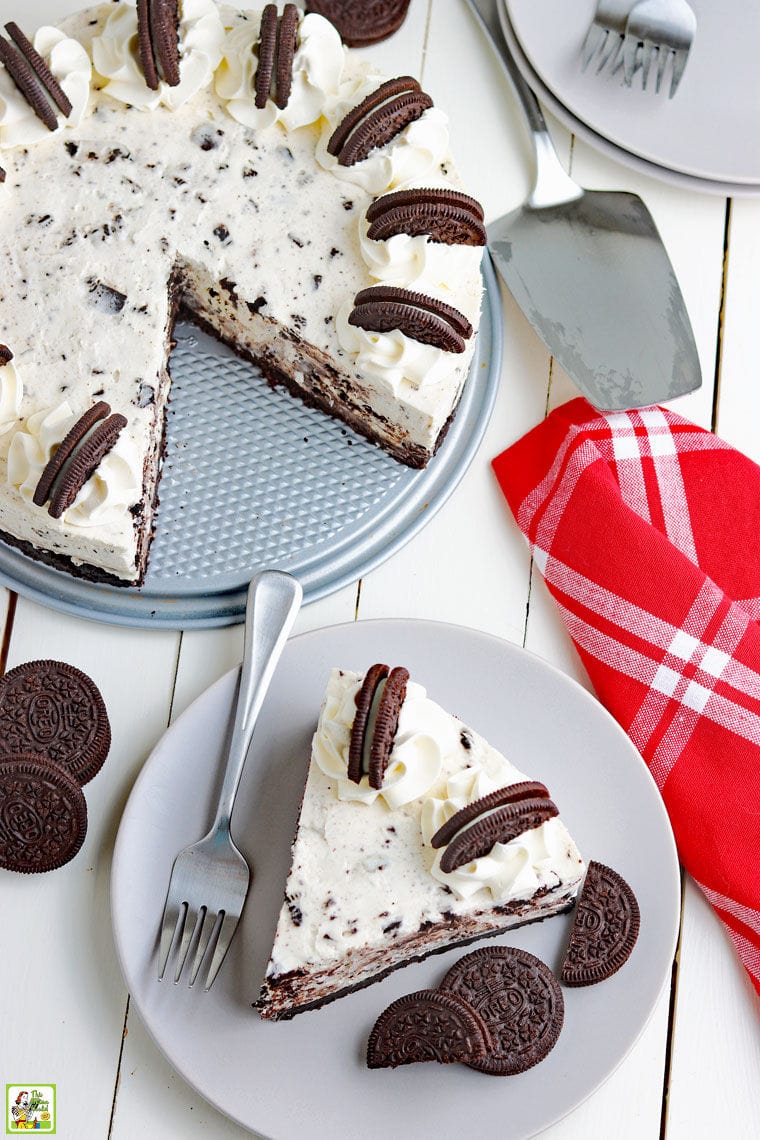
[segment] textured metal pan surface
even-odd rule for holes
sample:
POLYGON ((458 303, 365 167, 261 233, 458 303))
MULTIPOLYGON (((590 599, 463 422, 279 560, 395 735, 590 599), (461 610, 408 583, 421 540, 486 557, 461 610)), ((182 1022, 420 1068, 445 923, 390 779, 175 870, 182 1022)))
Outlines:
POLYGON ((0 583, 57 610, 108 623, 147 628, 204 628, 242 621, 247 584, 254 572, 266 566, 288 570, 302 581, 305 602, 313 601, 361 577, 407 542, 446 500, 471 462, 485 429, 497 391, 502 353, 502 315, 498 289, 489 260, 484 258, 484 303, 477 348, 456 416, 438 453, 423 472, 408 469, 331 417, 308 408, 282 390, 251 381, 257 370, 190 324, 177 324, 171 364, 173 383, 167 418, 167 449, 160 486, 160 505, 146 582, 140 590, 92 583, 45 566, 0 542, 0 583))

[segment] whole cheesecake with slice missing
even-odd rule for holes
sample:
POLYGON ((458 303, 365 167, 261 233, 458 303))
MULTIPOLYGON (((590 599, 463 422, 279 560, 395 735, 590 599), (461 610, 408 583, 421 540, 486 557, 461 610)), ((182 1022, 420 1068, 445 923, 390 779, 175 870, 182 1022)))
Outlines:
POLYGON ((406 670, 375 665, 363 675, 339 669, 331 671, 316 731, 282 908, 257 1006, 262 1018, 283 1019, 322 1005, 428 955, 567 910, 572 904, 586 867, 545 786, 526 777, 484 739, 429 698, 423 686, 409 680, 406 670))
POLYGON ((155 520, 167 404, 170 397, 169 349, 178 308, 260 367, 265 379, 344 423, 409 466, 424 467, 439 446, 458 402, 474 349, 481 295, 479 264, 485 238, 479 206, 461 192, 449 150, 446 117, 408 75, 391 81, 347 48, 328 21, 289 4, 239 12, 207 0, 117 0, 38 30, 26 43, 11 22, 0 29, 0 335, 0 537, 39 559, 92 579, 139 584, 145 575, 155 520), (110 449, 63 498, 43 499, 39 483, 57 448, 99 403, 125 421, 110 449), (47 93, 48 72, 60 89, 59 104, 47 93))

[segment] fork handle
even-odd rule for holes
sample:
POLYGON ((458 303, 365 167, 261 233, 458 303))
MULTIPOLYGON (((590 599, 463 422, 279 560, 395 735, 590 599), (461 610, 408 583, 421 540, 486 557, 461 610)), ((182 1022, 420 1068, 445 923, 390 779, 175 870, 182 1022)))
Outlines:
POLYGON ((565 172, 550 136, 539 102, 522 75, 506 41, 501 25, 500 8, 505 0, 466 0, 497 56, 518 99, 527 120, 533 144, 536 163, 536 178, 527 204, 540 208, 545 205, 574 200, 584 192, 565 172))
POLYGON ((258 716, 277 664, 301 604, 303 590, 295 577, 281 571, 267 570, 255 575, 248 588, 245 622, 244 647, 233 730, 215 819, 211 832, 228 827, 238 787, 258 716))

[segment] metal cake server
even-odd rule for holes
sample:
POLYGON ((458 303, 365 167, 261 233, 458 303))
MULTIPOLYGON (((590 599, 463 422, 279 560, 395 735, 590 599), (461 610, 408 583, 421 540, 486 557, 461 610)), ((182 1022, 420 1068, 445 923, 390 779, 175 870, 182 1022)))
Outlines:
POLYGON ((689 316, 672 266, 648 208, 637 195, 627 192, 590 191, 573 182, 561 165, 549 135, 539 104, 518 69, 503 36, 499 15, 506 17, 503 0, 467 0, 498 56, 526 114, 532 136, 536 160, 536 177, 530 196, 521 207, 488 225, 489 248, 498 272, 542 340, 589 401, 601 410, 624 410, 666 401, 700 387, 701 370, 689 316))

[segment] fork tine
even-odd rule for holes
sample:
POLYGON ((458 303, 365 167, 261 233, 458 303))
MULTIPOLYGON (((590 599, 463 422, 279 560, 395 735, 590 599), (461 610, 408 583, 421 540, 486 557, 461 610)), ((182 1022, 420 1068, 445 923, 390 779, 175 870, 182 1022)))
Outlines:
POLYGON ((649 74, 652 61, 655 51, 658 53, 658 58, 661 58, 662 54, 661 49, 649 40, 643 46, 643 63, 642 90, 646 91, 647 87, 649 74))
POLYGON ((605 40, 598 57, 596 72, 598 74, 604 69, 612 58, 617 56, 622 40, 618 33, 608 30, 605 40))
POLYGON ((636 69, 637 55, 639 47, 639 42, 637 38, 626 34, 623 51, 625 84, 630 87, 632 84, 633 77, 636 69))
POLYGON ((588 65, 608 33, 596 23, 592 23, 589 28, 581 49, 582 59, 582 70, 585 71, 588 65))
POLYGON ((667 65, 668 59, 671 54, 673 54, 666 49, 660 46, 656 80, 656 94, 660 92, 663 79, 667 65))
POLYGON ((204 987, 205 992, 210 989, 223 962, 238 924, 239 915, 225 914, 219 930, 218 937, 204 987))
POLYGON ((674 52, 673 70, 669 94, 669 98, 673 97, 678 87, 684 72, 688 60, 689 48, 682 48, 674 52))
POLYGON ((203 958, 212 938, 218 915, 205 906, 200 909, 203 917, 189 978, 189 984, 192 988, 195 983, 203 958))
POLYGON ((159 969, 158 973, 159 981, 163 979, 180 916, 181 909, 185 904, 178 906, 171 906, 168 899, 165 906, 161 930, 159 954, 159 969))
POLYGON ((198 924, 198 914, 191 910, 189 903, 184 914, 184 919, 179 919, 182 923, 182 935, 177 952, 177 961, 174 979, 175 985, 179 982, 193 935, 198 924))

